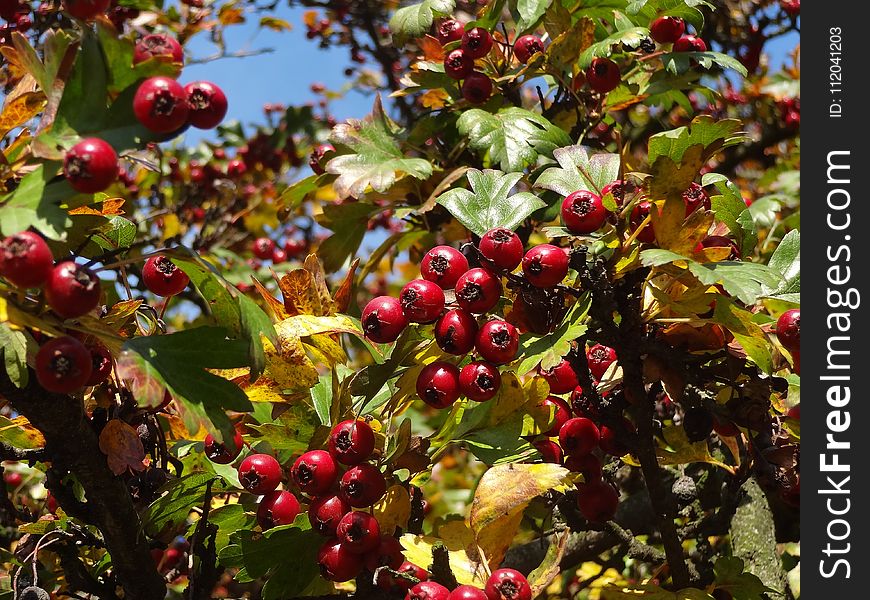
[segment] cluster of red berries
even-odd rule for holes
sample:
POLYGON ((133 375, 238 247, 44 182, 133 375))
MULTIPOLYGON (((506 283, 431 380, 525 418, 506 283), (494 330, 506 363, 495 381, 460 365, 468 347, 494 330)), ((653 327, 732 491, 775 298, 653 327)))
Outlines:
POLYGON ((800 98, 784 98, 777 103, 783 123, 789 128, 798 128, 800 125, 800 98))
POLYGON ((707 46, 703 39, 691 34, 686 34, 686 25, 684 21, 678 17, 666 16, 662 16, 654 20, 650 25, 650 34, 653 40, 661 44, 673 44, 673 52, 703 52, 707 51, 707 46))
POLYGON ((442 47, 455 42, 460 42, 459 47, 448 52, 443 61, 445 72, 451 78, 463 81, 461 91, 464 99, 473 104, 480 104, 484 102, 491 96, 493 89, 493 82, 487 75, 475 70, 475 60, 485 57, 490 51, 493 46, 493 39, 489 31, 479 26, 465 31, 461 23, 452 19, 447 19, 439 23, 436 28, 436 36, 442 47))
POLYGON ((492 572, 483 589, 468 585, 461 585, 456 587, 451 591, 446 587, 436 582, 425 580, 413 586, 406 596, 406 600, 532 600, 532 590, 525 576, 518 571, 508 568, 503 568, 492 572))
POLYGON ((800 374, 800 309, 791 309, 786 311, 778 318, 775 331, 778 339, 782 346, 791 353, 793 361, 793 369, 796 374, 800 374))
POLYGON ((33 25, 33 20, 30 14, 31 10, 29 4, 18 0, 0 0, 0 18, 8 21, 0 26, 0 45, 11 45, 11 34, 16 31, 23 34, 30 30, 33 25))
MULTIPOLYGON (((260 237, 255 239, 252 243, 251 249, 256 259, 267 261, 271 261, 275 264, 281 263, 293 258, 296 258, 304 254, 308 249, 308 242, 304 239, 297 236, 289 235, 285 239, 284 243, 280 246, 271 239, 267 237, 260 237)), ((254 263, 254 267, 259 266, 254 263)))

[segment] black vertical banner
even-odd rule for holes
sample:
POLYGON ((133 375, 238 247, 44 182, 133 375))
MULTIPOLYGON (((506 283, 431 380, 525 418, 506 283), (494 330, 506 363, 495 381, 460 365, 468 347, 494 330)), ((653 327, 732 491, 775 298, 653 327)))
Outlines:
POLYGON ((868 102, 864 98, 868 75, 864 57, 868 41, 866 22, 867 4, 855 2, 824 3, 810 1, 801 8, 802 83, 801 159, 803 292, 802 362, 801 501, 801 596, 807 600, 867 597, 867 508, 870 504, 870 435, 867 429, 869 406, 865 395, 863 374, 870 366, 870 353, 861 338, 866 329, 865 302, 870 301, 870 273, 868 269, 867 202, 864 180, 870 166, 867 137, 868 102))

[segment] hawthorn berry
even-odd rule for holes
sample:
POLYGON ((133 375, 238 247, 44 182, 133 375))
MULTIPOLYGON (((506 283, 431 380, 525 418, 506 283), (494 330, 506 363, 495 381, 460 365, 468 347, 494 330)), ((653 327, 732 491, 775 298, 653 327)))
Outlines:
POLYGON ((519 334, 516 328, 506 321, 496 319, 487 322, 479 329, 475 343, 476 350, 483 359, 496 365, 507 364, 515 359, 519 345, 519 334))
POLYGON ((351 509, 350 505, 339 495, 328 495, 314 498, 309 505, 308 516, 312 528, 321 535, 326 536, 335 536, 337 525, 343 516, 348 513, 351 509))
POLYGON ((240 159, 236 158, 228 161, 226 168, 226 174, 229 179, 238 180, 242 178, 247 171, 247 165, 240 159))
POLYGON ((305 252, 307 245, 304 240, 291 238, 286 240, 283 247, 285 254, 289 257, 295 257, 305 252))
POLYGON ((524 251, 523 244, 518 235, 509 229, 499 227, 487 231, 481 238, 479 245, 479 252, 487 267, 500 271, 512 271, 521 263, 524 251))
POLYGON ((380 567, 386 566, 394 570, 398 569, 404 563, 403 549, 398 540, 390 535, 381 535, 377 548, 373 551, 368 553, 364 560, 366 568, 373 573, 380 567))
POLYGON ((677 41, 685 32, 685 22, 681 19, 677 17, 667 16, 663 16, 654 20, 650 26, 650 36, 657 42, 662 44, 673 43, 677 41))
POLYGON ((454 287, 461 276, 470 268, 465 256, 458 250, 449 246, 442 245, 431 249, 424 256, 421 262, 421 275, 424 279, 436 283, 443 289, 450 289, 454 287))
POLYGON ((0 276, 18 288, 29 288, 42 287, 51 275, 54 263, 52 253, 44 239, 36 233, 29 231, 23 231, 7 237, 0 243, 0 276))
POLYGON ((335 582, 344 582, 355 578, 363 568, 363 557, 351 551, 337 539, 330 539, 323 544, 319 550, 317 560, 321 575, 325 579, 335 582))
POLYGON ((464 32, 463 26, 459 21, 452 19, 444 19, 436 26, 436 36, 440 44, 443 46, 451 42, 457 41, 461 40, 464 32))
POLYGON ((353 508, 364 508, 374 504, 386 493, 386 482, 382 473, 375 467, 367 463, 363 463, 352 467, 345 472, 340 481, 339 486, 340 492, 344 500, 353 508))
POLYGON ((165 297, 180 294, 190 281, 188 275, 174 264, 169 258, 161 255, 152 257, 146 260, 142 273, 143 281, 147 289, 156 295, 165 297))
POLYGON ((331 431, 328 442, 329 446, 329 453, 340 463, 346 465, 356 465, 368 459, 371 455, 375 446, 375 435, 370 426, 363 420, 350 419, 338 423, 331 431))
POLYGON ((554 441, 547 439, 542 439, 534 442, 533 445, 541 455, 544 463, 562 464, 563 456, 563 452, 560 446, 554 441))
POLYGON ((570 406, 562 399, 551 395, 537 403, 537 408, 546 411, 549 419, 551 409, 552 411, 552 425, 542 434, 548 437, 553 437, 558 436, 562 427, 571 417, 570 406))
POLYGON ((739 428, 731 421, 726 419, 721 419, 715 416, 714 415, 713 426, 713 430, 721 437, 732 437, 738 435, 740 432, 739 428))
MULTIPOLYGON (((650 201, 639 201, 633 208, 630 217, 630 224, 633 232, 638 229, 650 213, 653 205, 650 201)), ((655 242, 655 233, 651 221, 644 226, 636 236, 637 240, 644 243, 651 243, 655 242)))
POLYGON ((174 38, 165 34, 150 34, 141 38, 136 44, 134 50, 133 63, 137 64, 149 59, 157 57, 165 57, 170 58, 172 62, 179 63, 183 63, 183 49, 179 42, 174 38))
POLYGON ((518 571, 508 568, 502 568, 492 572, 485 585, 485 594, 489 600, 531 600, 532 596, 531 588, 525 576, 518 571))
POLYGON ((714 422, 713 416, 710 411, 703 407, 698 406, 686 409, 683 415, 682 425, 687 437, 690 442, 698 442, 707 439, 713 430, 714 422))
POLYGON ((702 207, 706 210, 711 210, 711 200, 701 185, 693 182, 681 195, 685 205, 687 217, 696 210, 702 207))
POLYGON ((50 392, 64 394, 70 393, 83 387, 87 382, 92 372, 92 362, 90 353, 80 341, 68 336, 51 339, 40 347, 35 357, 35 371, 38 382, 46 390, 50 392))
MULTIPOLYGON (((602 425, 599 429, 600 435, 599 446, 603 452, 612 456, 621 457, 629 452, 629 448, 617 438, 617 429, 608 425, 602 425)), ((623 429, 632 433, 635 429, 633 424, 627 418, 622 418, 623 429)))
POLYGON ((573 472, 583 474, 585 482, 590 482, 600 480, 602 476, 602 467, 601 462, 593 453, 581 456, 576 455, 568 457, 565 461, 564 466, 573 472))
POLYGON ((623 206, 625 202, 625 199, 628 194, 633 194, 637 189, 635 185, 625 180, 615 180, 604 186, 601 191, 601 195, 602 199, 609 194, 613 196, 618 206, 623 206))
POLYGON ((461 585, 450 592, 448 600, 488 600, 486 593, 482 589, 469 585, 461 585))
POLYGON ((485 29, 481 27, 476 27, 464 32, 461 39, 461 48, 473 59, 482 58, 488 54, 493 45, 493 40, 491 34, 485 29))
POLYGON ((448 600, 450 593, 448 589, 442 585, 433 581, 422 581, 411 588, 406 595, 405 600, 448 600))
POLYGON ((236 431, 233 438, 232 447, 228 447, 225 443, 217 441, 212 434, 208 434, 204 441, 204 453, 209 460, 217 464, 227 464, 231 463, 238 457, 242 450, 244 444, 242 436, 240 432, 236 431))
POLYGON ((63 0, 63 6, 67 13, 76 18, 85 21, 89 21, 102 14, 106 13, 110 6, 111 0, 63 0))
POLYGON ((410 589, 417 583, 428 580, 429 574, 427 570, 409 561, 404 561, 397 570, 397 572, 415 578, 418 582, 414 582, 406 578, 397 576, 393 578, 393 585, 406 590, 410 589))
POLYGON ((350 551, 360 554, 365 554, 376 550, 380 544, 380 527, 377 519, 369 513, 358 511, 352 511, 343 516, 337 525, 336 534, 339 541, 350 551))
POLYGON ((265 494, 259 503, 257 511, 257 522, 264 531, 277 526, 292 524, 296 518, 300 511, 300 505, 297 499, 291 492, 284 490, 275 490, 265 494))
POLYGON ((501 377, 497 367, 482 361, 476 361, 464 366, 459 372, 459 386, 461 394, 470 399, 479 402, 483 402, 492 399, 499 391, 501 384, 501 377))
POLYGON ((787 310, 778 318, 776 325, 776 335, 781 345, 792 353, 800 350, 800 308, 787 310))
POLYGON ((88 313, 98 306, 101 293, 101 287, 100 282, 96 275, 88 268, 70 261, 66 261, 58 264, 54 267, 45 286, 46 301, 55 313, 65 319, 76 318, 88 313))
POLYGON ((389 296, 379 296, 370 301, 362 312, 361 321, 365 336, 376 343, 390 343, 395 341, 409 323, 403 312, 400 300, 389 296))
POLYGON ((113 361, 112 356, 108 349, 100 342, 95 339, 86 345, 91 356, 92 370, 89 378, 86 383, 87 386, 95 386, 100 384, 107 380, 112 371, 113 361))
POLYGON ((471 104, 482 104, 492 95, 493 87, 493 82, 487 75, 478 72, 474 72, 466 77, 461 87, 462 97, 471 104))
POLYGON ((561 218, 564 225, 571 233, 580 234, 587 234, 598 230, 605 222, 608 212, 604 206, 600 197, 592 192, 583 190, 570 193, 563 201, 561 207, 561 218))
POLYGON ((586 394, 581 386, 577 386, 572 392, 570 398, 570 404, 576 416, 584 416, 591 419, 596 420, 600 418, 600 409, 595 398, 586 394))
POLYGON ((405 285, 400 293, 399 298, 404 315, 409 321, 419 323, 431 323, 438 319, 445 305, 445 296, 443 290, 436 283, 423 279, 416 279, 405 285))
POLYGON ((800 351, 796 349, 791 352, 792 356, 792 368, 795 373, 796 374, 800 375, 800 351))
POLYGON ((222 89, 213 83, 206 81, 198 81, 187 84, 183 89, 187 96, 188 109, 188 122, 193 126, 200 129, 210 129, 215 127, 223 121, 228 109, 228 101, 222 89))
POLYGON ((461 309, 453 309, 446 312, 438 321, 434 328, 434 337, 439 347, 445 352, 455 355, 464 355, 472 350, 478 330, 478 323, 471 314, 461 309))
POLYGON ((461 49, 455 49, 447 54, 443 61, 445 72, 449 77, 458 80, 464 79, 470 75, 474 69, 474 62, 473 58, 461 49))
POLYGON ((596 380, 600 380, 604 375, 611 364, 617 360, 616 351, 612 348, 600 344, 596 344, 587 350, 587 362, 591 374, 596 380))
POLYGON ((496 306, 502 294, 502 286, 500 278, 484 268, 475 268, 467 271, 460 276, 455 286, 455 294, 457 302, 461 308, 471 313, 478 314, 486 313, 496 306))
POLYGON ((459 371, 455 365, 442 361, 436 361, 424 367, 420 372, 416 381, 416 391, 419 397, 428 405, 439 409, 445 408, 453 404, 458 398, 460 394, 459 371))
POLYGON ((575 417, 565 422, 559 430, 559 442, 564 452, 568 455, 586 455, 591 453, 599 443, 600 437, 600 433, 598 428, 593 421, 584 417, 575 417))
POLYGON ((696 37, 695 35, 683 35, 674 42, 673 49, 676 52, 703 52, 707 51, 707 46, 703 39, 696 37))
POLYGON ((63 165, 63 173, 72 188, 77 192, 91 194, 103 191, 117 179, 119 168, 117 155, 111 145, 99 138, 86 138, 69 149, 65 155, 63 165))
POLYGON ((238 468, 238 477, 241 484, 244 489, 256 495, 261 495, 276 489, 281 480, 281 466, 273 456, 266 454, 251 454, 242 461, 238 468))
POLYGON ((528 281, 535 287, 547 288, 552 287, 561 282, 568 273, 569 261, 567 254, 563 249, 549 244, 541 244, 530 249, 524 256, 522 262, 523 273, 528 281))
POLYGON ((592 59, 592 62, 585 72, 585 77, 591 88, 595 91, 603 94, 611 91, 617 87, 621 80, 621 74, 618 65, 613 61, 607 58, 600 57, 592 59))
POLYGON ((588 521, 600 523, 610 520, 615 516, 618 505, 618 493, 611 484, 599 480, 578 484, 577 504, 581 513, 588 521))
POLYGON ((548 382, 549 388, 551 394, 565 394, 573 391, 579 384, 577 376, 570 362, 563 358, 558 364, 550 369, 543 369, 539 364, 538 371, 538 375, 548 382))
POLYGON ((519 62, 524 64, 528 63, 532 56, 537 53, 544 51, 544 44, 540 38, 531 34, 527 34, 517 39, 514 44, 514 52, 519 62))
POLYGON ((145 80, 138 88, 133 99, 133 108, 134 114, 140 123, 149 130, 156 133, 168 133, 176 131, 186 123, 190 112, 186 91, 176 80, 162 76, 156 76, 145 80))
POLYGON ((262 260, 270 260, 275 247, 275 242, 267 237, 261 237, 254 240, 252 250, 256 257, 262 260))
POLYGON ((322 450, 311 450, 298 457, 292 466, 290 472, 291 477, 302 492, 311 495, 321 494, 328 491, 334 483, 338 475, 338 466, 332 453, 322 450))

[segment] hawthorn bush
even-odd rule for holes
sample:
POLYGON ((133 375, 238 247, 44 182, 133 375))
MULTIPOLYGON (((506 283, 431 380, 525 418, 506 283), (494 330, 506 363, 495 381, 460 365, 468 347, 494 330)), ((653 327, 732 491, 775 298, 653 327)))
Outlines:
POLYGON ((774 73, 764 44, 798 30, 799 2, 712 0, 423 0, 419 2, 300 0, 307 39, 349 53, 348 86, 342 91, 311 83, 321 102, 307 106, 266 105, 259 126, 224 121, 235 81, 189 81, 184 62, 245 55, 224 44, 224 31, 248 20, 278 31, 290 28, 271 4, 192 0, 165 7, 148 0, 3 1, 0 7, 3 86, 0 222, 0 455, 6 490, 0 502, 4 598, 373 598, 525 600, 536 598, 747 600, 799 596, 800 416, 799 66, 797 50, 774 73), (335 122, 329 102, 352 88, 372 94, 373 110, 366 118, 335 122), (215 42, 215 56, 194 58, 184 48, 197 35, 215 42), (189 127, 214 130, 202 144, 183 144, 189 127))

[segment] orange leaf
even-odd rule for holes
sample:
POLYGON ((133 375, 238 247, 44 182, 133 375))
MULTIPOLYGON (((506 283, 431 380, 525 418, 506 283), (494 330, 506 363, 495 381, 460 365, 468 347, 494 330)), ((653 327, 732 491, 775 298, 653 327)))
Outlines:
POLYGON ((24 124, 42 110, 45 105, 46 101, 45 95, 40 91, 32 92, 24 92, 6 103, 0 116, 0 135, 4 135, 11 130, 24 124))
POLYGON ((98 210, 89 206, 84 206, 72 209, 67 212, 71 215, 113 216, 122 215, 126 212, 121 208, 125 202, 125 198, 107 198, 100 203, 100 209, 98 210))
POLYGON ((356 270, 361 259, 356 258, 351 265, 344 279, 335 294, 334 301, 336 311, 343 313, 346 312, 350 303, 353 279, 356 270))
POLYGON ((439 41, 431 35, 427 35, 417 41, 423 53, 424 59, 428 61, 437 62, 442 62, 445 56, 443 48, 439 41))
POLYGON ((100 434, 99 441, 100 450, 107 455, 108 466, 115 475, 121 475, 129 468, 135 471, 141 471, 145 469, 144 459, 145 453, 143 445, 135 429, 123 421, 116 419, 112 419, 106 425, 100 434))
POLYGON ((321 305, 319 297, 314 289, 314 277, 307 269, 296 269, 281 277, 278 284, 283 296, 285 309, 289 317, 301 314, 321 315, 321 305))
POLYGON ((255 277, 251 277, 256 289, 264 300, 267 308, 272 315, 274 321, 280 321, 288 317, 288 315, 284 305, 271 295, 271 294, 255 277))

